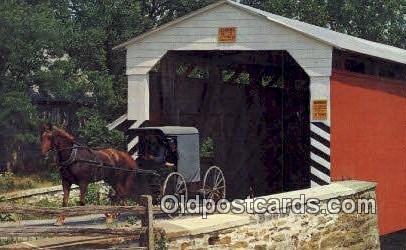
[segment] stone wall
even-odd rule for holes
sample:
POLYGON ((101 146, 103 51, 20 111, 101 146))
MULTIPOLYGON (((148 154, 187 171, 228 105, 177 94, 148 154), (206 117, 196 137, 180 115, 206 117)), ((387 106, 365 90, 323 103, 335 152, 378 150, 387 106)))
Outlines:
MULTIPOLYGON (((213 227, 211 231, 207 230, 203 233, 195 233, 191 230, 185 232, 183 236, 172 234, 168 234, 168 249, 228 249, 232 248, 251 249, 353 249, 379 249, 379 234, 377 224, 377 215, 372 213, 358 214, 354 213, 350 214, 342 212, 335 214, 329 213, 321 214, 295 214, 291 213, 277 216, 268 214, 245 215, 249 217, 248 222, 242 225, 225 228, 220 226, 220 230, 213 227)), ((336 184, 281 194, 275 195, 281 197, 294 197, 301 192, 307 197, 318 197, 322 201, 321 208, 326 208, 327 201, 333 198, 375 198, 375 185, 370 183, 350 181, 340 183, 341 187, 336 184)))

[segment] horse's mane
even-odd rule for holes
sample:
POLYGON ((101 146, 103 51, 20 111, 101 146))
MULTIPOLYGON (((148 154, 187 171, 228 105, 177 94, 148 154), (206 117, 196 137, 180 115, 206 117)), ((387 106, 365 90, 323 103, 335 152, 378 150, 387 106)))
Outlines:
POLYGON ((56 135, 67 139, 71 141, 74 141, 75 139, 75 137, 71 135, 63 129, 55 127, 54 127, 53 131, 54 135, 56 135))

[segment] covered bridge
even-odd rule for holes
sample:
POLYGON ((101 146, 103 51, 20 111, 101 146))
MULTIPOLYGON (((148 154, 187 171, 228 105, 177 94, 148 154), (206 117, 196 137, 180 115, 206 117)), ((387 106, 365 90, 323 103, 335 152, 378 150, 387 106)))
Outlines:
MULTIPOLYGON (((202 140, 209 138, 214 141, 213 163, 221 166, 227 176, 230 197, 245 197, 250 191, 261 195, 327 184, 334 180, 349 179, 358 179, 378 182, 379 219, 381 234, 392 232, 406 228, 404 208, 405 204, 406 150, 406 50, 365 40, 259 10, 231 1, 220 1, 130 40, 115 48, 127 50, 128 100, 128 113, 111 124, 110 128, 120 127, 126 129, 147 125, 172 125, 195 126, 200 130, 202 140)), ((132 139, 127 146, 131 153, 137 140, 132 139)))

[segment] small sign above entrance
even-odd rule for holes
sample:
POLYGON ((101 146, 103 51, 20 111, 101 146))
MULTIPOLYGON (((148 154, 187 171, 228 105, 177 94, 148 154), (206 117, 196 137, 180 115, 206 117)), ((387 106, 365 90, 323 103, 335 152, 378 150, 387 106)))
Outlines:
POLYGON ((328 111, 327 110, 327 100, 314 100, 312 104, 312 120, 325 121, 327 120, 328 111))
POLYGON ((237 28, 235 27, 220 27, 218 31, 218 42, 225 43, 232 43, 236 42, 237 30, 237 28))

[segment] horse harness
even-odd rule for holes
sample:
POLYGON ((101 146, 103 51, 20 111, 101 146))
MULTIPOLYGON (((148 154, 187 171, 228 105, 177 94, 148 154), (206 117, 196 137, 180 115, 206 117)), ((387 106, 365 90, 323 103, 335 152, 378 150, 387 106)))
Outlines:
MULTIPOLYGON (((64 161, 60 162, 60 157, 58 154, 58 161, 60 166, 63 167, 67 167, 75 163, 77 159, 75 158, 77 157, 78 145, 76 144, 74 144, 73 147, 69 148, 66 148, 67 151, 67 149, 71 149, 71 153, 68 159, 64 161)), ((60 149, 62 150, 57 150, 60 151, 64 150, 66 149, 60 149)))
POLYGON ((57 152, 57 161, 61 168, 68 168, 73 164, 82 162, 83 163, 87 163, 97 167, 110 169, 131 172, 149 174, 157 175, 156 171, 152 170, 138 169, 129 169, 121 168, 108 164, 105 163, 99 159, 95 153, 95 150, 94 150, 87 146, 77 142, 74 142, 73 146, 71 147, 64 148, 60 149, 55 149, 54 147, 53 151, 57 152), (77 153, 80 148, 83 148, 88 150, 96 157, 92 160, 80 159, 77 158, 77 153), (65 150, 71 150, 70 157, 66 160, 61 162, 59 154, 59 152, 65 150))

